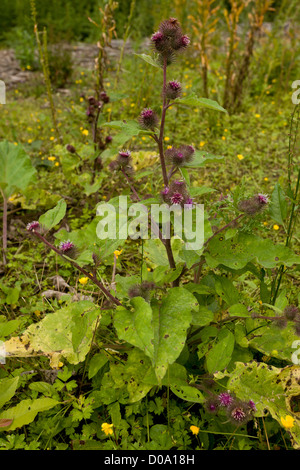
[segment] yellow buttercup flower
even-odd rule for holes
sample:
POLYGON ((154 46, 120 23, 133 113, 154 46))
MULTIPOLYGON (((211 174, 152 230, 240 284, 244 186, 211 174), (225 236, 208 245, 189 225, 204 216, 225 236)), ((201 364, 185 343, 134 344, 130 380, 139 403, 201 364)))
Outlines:
POLYGON ((274 225, 273 226, 274 231, 275 230, 279 230, 280 227, 276 224, 274 225))
POLYGON ((89 279, 88 277, 83 277, 79 279, 79 283, 83 285, 87 284, 87 283, 89 279))
POLYGON ((89 135, 89 131, 87 129, 83 129, 82 132, 83 135, 88 136, 89 135))
POLYGON ((116 250, 115 249, 114 254, 118 260, 119 254, 120 256, 123 250, 116 250))
POLYGON ((56 157, 55 156, 52 156, 48 157, 48 160, 51 161, 55 161, 56 159, 56 157))
POLYGON ((101 425, 101 429, 105 434, 106 435, 112 435, 113 433, 113 429, 112 431, 113 425, 113 424, 104 423, 101 425))
POLYGON ((189 427, 191 428, 190 429, 193 434, 196 435, 199 433, 200 429, 200 428, 194 425, 193 425, 189 427))
POLYGON ((292 416, 288 415, 286 415, 285 418, 281 417, 281 422, 284 427, 288 429, 290 429, 294 426, 294 422, 295 420, 292 416))
POLYGON ((237 157, 240 161, 241 160, 245 158, 244 157, 242 154, 238 154, 237 157))

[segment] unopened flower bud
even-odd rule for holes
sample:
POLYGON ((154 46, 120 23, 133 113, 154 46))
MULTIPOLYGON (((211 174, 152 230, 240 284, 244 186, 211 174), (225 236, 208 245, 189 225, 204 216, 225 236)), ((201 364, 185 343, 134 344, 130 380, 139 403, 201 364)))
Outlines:
POLYGON ((73 154, 76 153, 76 150, 74 146, 70 144, 69 143, 66 147, 66 150, 71 153, 73 154))
POLYGON ((298 313, 299 315, 299 309, 294 305, 290 305, 286 307, 285 308, 283 312, 284 317, 285 316, 287 320, 293 321, 295 318, 298 313))
POLYGON ((111 100, 110 99, 106 92, 104 91, 103 90, 100 94, 100 99, 104 102, 102 103, 107 103, 111 100))

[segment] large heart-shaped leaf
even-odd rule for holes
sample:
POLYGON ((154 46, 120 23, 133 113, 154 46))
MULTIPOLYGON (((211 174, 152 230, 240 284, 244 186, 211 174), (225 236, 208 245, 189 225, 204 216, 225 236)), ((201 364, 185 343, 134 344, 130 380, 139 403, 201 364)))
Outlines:
POLYGON ((197 309, 198 305, 196 298, 192 294, 182 287, 176 287, 170 289, 166 297, 163 298, 161 304, 155 303, 151 305, 147 303, 144 299, 140 297, 132 299, 131 304, 133 308, 132 310, 121 307, 117 308, 115 313, 114 324, 120 339, 122 339, 139 348, 150 358, 159 383, 165 375, 169 364, 172 364, 179 356, 184 346, 186 338, 187 330, 192 320, 192 311, 197 309))

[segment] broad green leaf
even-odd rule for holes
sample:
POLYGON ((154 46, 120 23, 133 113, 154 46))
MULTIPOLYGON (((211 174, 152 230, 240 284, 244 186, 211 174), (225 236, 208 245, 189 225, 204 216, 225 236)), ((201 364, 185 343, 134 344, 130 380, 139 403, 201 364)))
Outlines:
POLYGON ((166 297, 163 298, 161 305, 156 304, 151 306, 141 297, 137 297, 131 300, 132 309, 127 309, 122 307, 118 307, 115 312, 114 323, 119 338, 124 340, 140 349, 150 358, 158 380, 160 383, 166 372, 169 364, 172 364, 179 356, 184 346, 186 337, 187 330, 192 320, 192 311, 198 308, 198 304, 196 298, 189 292, 185 289, 180 287, 170 289, 166 297))
POLYGON ((61 358, 65 358, 72 364, 76 364, 83 361, 90 348, 96 321, 100 314, 100 309, 89 301, 79 301, 71 304, 53 313, 49 313, 44 319, 37 323, 30 325, 21 337, 14 337, 5 342, 6 352, 8 356, 17 357, 21 357, 45 355, 50 358, 50 366, 57 367, 61 358))
POLYGON ((19 379, 18 375, 17 377, 13 378, 6 378, 0 379, 0 409, 2 408, 4 404, 10 400, 14 395, 18 385, 19 379))
POLYGON ((235 286, 233 284, 231 280, 223 276, 215 276, 215 286, 216 292, 229 306, 235 304, 239 302, 239 293, 235 286))
POLYGON ((142 53, 144 54, 134 54, 138 57, 139 57, 148 63, 155 67, 160 68, 160 66, 155 57, 153 57, 149 55, 142 53))
POLYGON ((193 93, 189 96, 188 96, 181 98, 177 98, 171 103, 174 104, 183 104, 183 105, 199 107, 206 108, 227 113, 227 111, 215 101, 210 99, 197 97, 195 93, 193 93))
POLYGON ((40 215, 39 221, 40 225, 44 227, 47 230, 49 230, 56 226, 62 220, 65 215, 67 206, 65 200, 61 199, 56 206, 52 209, 51 209, 41 216, 40 215))
POLYGON ((291 416, 295 419, 294 426, 289 431, 295 448, 300 450, 300 414, 295 407, 295 403, 294 399, 299 395, 299 383, 300 377, 299 370, 299 366, 291 366, 281 369, 267 364, 254 362, 248 363, 237 362, 233 371, 225 374, 229 377, 227 384, 227 389, 234 393, 238 398, 246 401, 253 400, 257 410, 255 416, 265 416, 267 410, 271 415, 282 426, 281 418, 285 418, 287 414, 291 416))
POLYGON ((9 336, 18 328, 20 324, 20 320, 18 319, 14 319, 16 320, 12 320, 3 322, 0 321, 0 338, 5 338, 3 337, 9 336))
POLYGON ((216 190, 212 188, 210 188, 206 186, 202 186, 200 187, 192 187, 190 190, 190 195, 194 197, 197 196, 201 196, 205 194, 212 193, 210 192, 215 192, 216 190))
MULTIPOLYGON (((208 163, 213 162, 217 162, 224 159, 224 156, 218 156, 211 154, 208 152, 201 150, 195 150, 194 157, 192 161, 184 164, 184 167, 189 168, 200 168, 204 166, 208 161, 208 163)), ((196 192, 197 190, 196 188, 192 190, 196 192)), ((213 191, 212 188, 211 191, 213 191)))
POLYGON ((137 121, 133 120, 127 121, 114 121, 103 123, 101 127, 108 127, 120 131, 120 132, 113 137, 113 144, 109 152, 109 156, 114 152, 116 155, 118 151, 117 149, 125 145, 125 143, 133 137, 141 135, 149 135, 153 134, 153 132, 142 129, 137 121))
POLYGON ((251 335, 249 339, 249 343, 250 347, 259 351, 265 355, 271 357, 275 357, 289 363, 292 363, 292 355, 295 351, 292 347, 294 341, 299 340, 299 337, 295 336, 295 331, 293 323, 289 323, 287 327, 282 330, 272 323, 268 324, 263 320, 257 320, 255 324, 261 327, 255 331, 255 334, 251 335))
POLYGON ((209 373, 213 373, 224 370, 230 362, 234 348, 235 341, 234 336, 230 331, 225 329, 226 330, 221 330, 222 334, 218 336, 218 342, 215 344, 213 346, 207 355, 206 362, 207 368, 209 373))
POLYGON ((242 304, 237 303, 232 305, 231 305, 228 310, 228 312, 231 316, 248 317, 248 319, 251 315, 246 306, 242 304))
POLYGON ((29 156, 20 145, 15 145, 7 141, 0 142, 0 188, 7 200, 14 192, 18 191, 23 192, 31 182, 33 182, 36 177, 36 170, 32 164, 29 156))
POLYGON ((12 423, 3 430, 8 431, 12 431, 30 423, 35 419, 36 415, 40 412, 48 410, 56 406, 59 402, 51 398, 42 398, 34 400, 26 399, 28 400, 23 400, 17 405, 8 409, 0 414, 0 420, 7 419, 13 419, 12 423))
POLYGON ((148 357, 153 358, 154 352, 154 333, 152 319, 152 310, 150 305, 141 297, 134 297, 131 301, 132 310, 121 307, 117 308, 114 315, 114 325, 118 333, 118 337, 142 350, 148 357))
POLYGON ((193 312, 192 323, 193 325, 200 326, 204 326, 210 324, 214 319, 214 313, 206 307, 201 305, 200 305, 198 310, 195 312, 193 312))
POLYGON ((152 361, 158 381, 162 380, 166 373, 168 366, 174 362, 179 356, 184 346, 186 338, 187 330, 192 320, 192 311, 198 309, 198 304, 196 299, 192 294, 182 287, 176 287, 169 290, 167 296, 164 297, 161 305, 154 308, 153 313, 154 339, 154 356, 152 361))
POLYGON ((132 349, 134 350, 129 351, 127 361, 114 363, 110 362, 110 371, 104 375, 102 381, 101 396, 107 404, 112 403, 115 399, 111 400, 104 388, 110 383, 110 395, 112 396, 119 397, 119 402, 133 403, 139 401, 146 396, 149 391, 153 387, 152 383, 145 382, 144 378, 152 367, 150 359, 140 350, 137 348, 132 349))
POLYGON ((300 264, 300 256, 295 254, 291 249, 283 245, 274 245, 271 239, 263 239, 252 234, 240 233, 236 236, 226 240, 222 234, 213 238, 209 243, 209 253, 206 254, 206 261, 211 268, 215 268, 219 265, 223 265, 236 270, 244 268, 249 262, 254 261, 266 268, 273 268, 279 265, 283 264, 290 267, 294 264, 300 264))
POLYGON ((102 353, 96 353, 92 358, 89 364, 88 377, 90 379, 95 376, 100 369, 108 362, 108 357, 106 356, 102 353))
POLYGON ((280 224, 280 225, 284 225, 284 222, 287 216, 287 203, 285 197, 285 195, 279 183, 276 183, 274 189, 272 193, 270 202, 269 207, 269 213, 273 220, 280 224))

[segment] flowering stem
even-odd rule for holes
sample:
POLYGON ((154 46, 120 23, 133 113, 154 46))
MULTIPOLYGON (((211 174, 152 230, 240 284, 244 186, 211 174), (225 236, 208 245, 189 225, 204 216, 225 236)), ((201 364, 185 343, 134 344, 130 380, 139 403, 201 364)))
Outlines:
POLYGON ((129 177, 124 169, 125 168, 121 168, 121 170, 125 177, 130 187, 130 188, 137 200, 140 200, 140 198, 135 189, 131 183, 130 179, 129 178, 129 177))
MULTIPOLYGON (((160 158, 163 177, 164 183, 166 187, 168 184, 168 179, 164 155, 163 140, 165 123, 165 119, 167 107, 168 103, 166 103, 166 99, 164 95, 163 101, 162 114, 161 118, 160 133, 157 141, 158 145, 160 158)), ((164 58, 163 71, 163 92, 164 92, 166 85, 166 73, 167 65, 166 58, 164 58)))
POLYGON ((67 261, 68 261, 77 269, 81 272, 87 277, 95 284, 99 287, 102 292, 115 304, 119 306, 121 306, 122 305, 120 301, 110 293, 100 281, 93 275, 88 272, 83 268, 77 264, 74 260, 67 258, 61 253, 61 251, 49 242, 38 232, 33 230, 32 233, 34 233, 42 242, 67 261))

